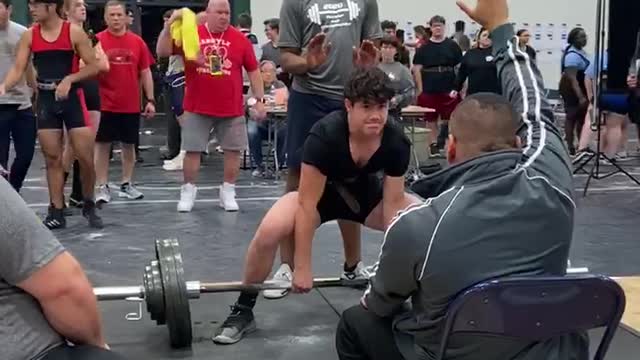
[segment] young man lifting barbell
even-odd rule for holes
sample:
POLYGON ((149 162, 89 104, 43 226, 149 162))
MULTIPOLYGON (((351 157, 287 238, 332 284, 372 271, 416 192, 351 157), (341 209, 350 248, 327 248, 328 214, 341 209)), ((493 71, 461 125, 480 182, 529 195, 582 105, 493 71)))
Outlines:
MULTIPOLYGON (((263 219, 247 251, 243 283, 248 284, 264 282, 270 274, 279 243, 283 241, 290 241, 292 246, 280 247, 283 262, 293 268, 293 292, 308 293, 313 283, 311 267, 312 242, 316 229, 322 224, 335 220, 346 220, 361 224, 378 231, 384 231, 395 215, 412 204, 419 203, 419 199, 405 192, 404 179, 410 160, 410 143, 400 126, 387 121, 389 102, 395 93, 386 74, 376 67, 357 69, 351 76, 345 88, 345 109, 331 113, 314 125, 302 149, 302 161, 300 186, 298 191, 286 194, 275 203, 263 219)), ((243 291, 228 318, 216 333, 213 339, 216 343, 229 344, 239 341, 245 333, 252 331, 256 327, 252 310, 258 296, 258 291, 243 291)))

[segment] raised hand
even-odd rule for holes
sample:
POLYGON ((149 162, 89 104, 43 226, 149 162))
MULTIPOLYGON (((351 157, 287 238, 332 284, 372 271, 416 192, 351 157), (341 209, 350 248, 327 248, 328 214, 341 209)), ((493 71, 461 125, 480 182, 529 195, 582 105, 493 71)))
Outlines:
POLYGON ((361 67, 371 67, 375 66, 379 63, 380 55, 379 51, 371 41, 366 40, 362 42, 359 48, 354 48, 353 53, 353 59, 354 65, 361 67))
POLYGON ((507 0, 476 0, 476 7, 472 8, 466 4, 465 0, 457 0, 456 2, 459 8, 471 18, 490 31, 504 24, 508 23, 509 14, 507 0))
POLYGON ((305 56, 307 64, 309 70, 313 70, 326 62, 328 58, 331 45, 326 42, 326 34, 322 33, 319 33, 310 40, 305 56))

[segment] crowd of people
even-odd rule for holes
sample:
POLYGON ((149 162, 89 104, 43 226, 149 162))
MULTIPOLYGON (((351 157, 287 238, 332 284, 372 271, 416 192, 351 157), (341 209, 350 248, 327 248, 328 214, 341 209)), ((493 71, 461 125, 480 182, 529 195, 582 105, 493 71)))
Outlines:
MULTIPOLYGON (((263 297, 275 299, 312 290, 312 240, 317 227, 336 219, 344 242, 343 281, 370 280, 360 303, 345 311, 336 330, 336 347, 340 360, 430 358, 437 352, 446 308, 458 292, 485 279, 515 275, 564 275, 572 237, 575 206, 570 153, 587 152, 590 134, 582 127, 593 99, 590 82, 597 76, 585 48, 587 37, 583 29, 572 30, 562 64, 561 92, 567 115, 564 138, 544 91, 527 30, 517 31, 509 21, 507 0, 478 0, 476 8, 457 2, 463 12, 483 26, 473 41, 465 35, 464 23, 458 22, 453 36, 445 34, 447 20, 438 15, 416 29, 417 41, 408 43, 392 21, 381 21, 377 1, 361 0, 356 12, 309 12, 311 4, 284 0, 279 18, 263 21, 267 44, 258 45, 249 14, 240 15, 237 26, 232 26, 229 0, 209 0, 206 11, 196 14, 197 54, 192 58, 186 41, 176 42, 171 29, 193 15, 183 8, 166 12, 155 50, 157 57, 170 59, 165 81, 171 104, 169 152, 164 169, 184 171, 177 211, 193 211, 202 156, 214 137, 223 152, 224 170, 218 195, 224 211, 239 211, 235 193, 243 151, 248 149, 258 177, 267 172, 261 146, 270 128, 280 140, 275 157, 287 165, 286 192, 265 214, 246 252, 243 283, 261 283, 270 276, 279 250, 280 262, 272 278, 291 282, 291 289, 265 291, 263 297), (436 110, 425 116, 430 156, 445 157, 451 166, 406 188, 405 180, 412 149, 401 125, 401 110, 412 103, 436 110), (379 261, 369 269, 361 261, 361 226, 385 233, 379 261), (269 106, 284 107, 288 116, 285 126, 266 127, 269 106), (583 135, 576 151, 574 132, 583 135)), ((152 117, 157 112, 151 66, 156 61, 146 43, 132 31, 125 3, 109 0, 104 7, 106 29, 95 34, 85 30, 86 6, 83 0, 29 0, 29 7, 34 23, 29 29, 9 20, 12 0, 0 0, 0 35, 10 49, 0 55, 0 160, 8 181, 0 179, 0 317, 10 319, 0 325, 0 342, 7 359, 121 359, 107 345, 92 287, 79 264, 50 231, 66 227, 65 206, 79 205, 91 228, 103 228, 96 203, 110 203, 109 160, 113 142, 122 144, 122 176, 117 196, 134 200, 144 196, 133 184, 141 117, 152 117), (38 221, 18 194, 34 155, 36 135, 45 159, 50 205, 45 221, 38 221), (68 203, 63 190, 72 170, 75 185, 68 203), (13 140, 16 156, 8 167, 9 139, 13 140)), ((531 358, 583 359, 588 352, 587 334, 576 333, 538 342, 472 335, 456 344, 455 357, 469 360, 479 353, 490 359, 531 358)), ((229 315, 211 337, 216 344, 234 344, 257 327, 253 312, 259 293, 249 290, 241 292, 229 315)), ((607 122, 607 151, 620 154, 624 112, 610 108, 619 120, 607 122)), ((316 6, 334 9, 335 1, 317 1, 316 6)), ((635 74, 629 74, 629 86, 636 87, 635 74)))

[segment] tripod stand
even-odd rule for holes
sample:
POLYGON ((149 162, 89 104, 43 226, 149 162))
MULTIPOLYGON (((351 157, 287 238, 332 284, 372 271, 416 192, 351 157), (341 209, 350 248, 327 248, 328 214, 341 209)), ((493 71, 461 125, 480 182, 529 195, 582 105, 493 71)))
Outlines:
MULTIPOLYGON (((573 172, 575 174, 581 171, 589 174, 582 196, 586 196, 592 179, 599 180, 603 180, 616 174, 621 173, 640 186, 640 181, 620 166, 615 160, 610 158, 602 152, 602 127, 605 126, 607 113, 601 108, 602 96, 605 82, 604 59, 604 52, 603 45, 606 39, 605 20, 605 10, 608 6, 608 0, 598 0, 597 9, 597 27, 596 34, 600 35, 596 38, 595 51, 595 60, 594 64, 597 76, 595 80, 596 84, 594 91, 593 109, 592 116, 592 125, 597 126, 597 144, 596 151, 574 161, 574 165, 578 165, 573 172), (602 158, 614 167, 615 171, 604 174, 600 172, 602 158), (594 161, 593 166, 589 172, 583 169, 592 161, 594 161)), ((585 124, 582 126, 589 126, 589 124, 585 124)))
MULTIPOLYGON (((601 180, 608 178, 619 173, 621 173, 640 186, 640 181, 623 168, 613 159, 612 159, 602 152, 602 128, 606 123, 606 113, 600 109, 596 111, 594 108, 594 114, 596 119, 597 129, 596 151, 585 156, 574 162, 574 165, 579 165, 575 169, 573 173, 583 172, 589 175, 583 191, 583 196, 586 196, 592 179, 601 180), (604 160, 615 168, 613 172, 601 173, 601 160, 604 160), (591 161, 595 161, 590 171, 586 171, 585 168, 591 161)), ((589 126, 589 124, 585 124, 584 126, 589 126)))

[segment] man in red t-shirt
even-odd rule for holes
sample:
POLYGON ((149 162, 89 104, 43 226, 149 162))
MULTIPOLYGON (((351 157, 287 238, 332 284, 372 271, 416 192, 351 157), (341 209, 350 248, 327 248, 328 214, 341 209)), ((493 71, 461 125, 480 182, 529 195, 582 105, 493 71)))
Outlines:
POLYGON ((105 20, 108 28, 96 35, 102 46, 110 64, 110 71, 99 75, 99 86, 101 102, 101 119, 96 138, 96 181, 99 186, 96 196, 96 202, 107 203, 111 200, 111 192, 108 186, 109 157, 111 144, 120 141, 122 150, 122 181, 119 191, 119 197, 131 199, 141 199, 144 195, 132 186, 132 178, 136 159, 135 146, 137 142, 140 125, 140 81, 146 98, 143 116, 152 117, 155 113, 154 86, 150 67, 152 60, 145 42, 137 35, 127 30, 125 5, 118 0, 110 0, 105 7, 105 20))
MULTIPOLYGON (((210 0, 206 12, 206 22, 197 28, 200 44, 200 52, 196 61, 185 60, 185 77, 186 87, 184 101, 184 116, 182 122, 182 148, 186 153, 183 164, 184 179, 177 211, 188 212, 193 208, 197 191, 195 183, 199 170, 201 153, 207 149, 210 133, 212 128, 224 151, 224 182, 220 189, 220 205, 227 211, 238 211, 238 205, 235 199, 235 183, 240 170, 241 152, 247 148, 248 142, 243 103, 243 68, 247 71, 254 96, 258 101, 255 108, 261 119, 265 118, 264 105, 264 88, 256 57, 251 44, 241 32, 230 25, 230 6, 228 0, 210 0)), ((182 11, 175 11, 160 34, 157 44, 157 54, 163 58, 176 54, 183 54, 182 49, 175 46, 170 36, 170 25, 182 16, 182 11)))

